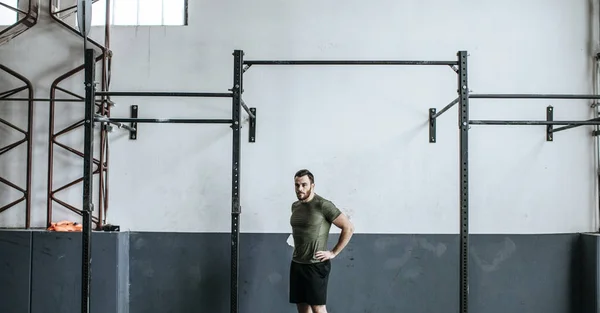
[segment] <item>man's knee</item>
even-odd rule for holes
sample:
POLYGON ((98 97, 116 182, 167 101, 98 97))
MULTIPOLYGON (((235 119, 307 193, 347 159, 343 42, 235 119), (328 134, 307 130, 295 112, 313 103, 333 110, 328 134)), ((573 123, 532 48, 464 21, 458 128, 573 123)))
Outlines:
POLYGON ((326 306, 327 305, 312 305, 311 308, 313 313, 327 313, 326 306))
POLYGON ((311 306, 305 303, 301 303, 297 304, 298 313, 311 313, 311 306))

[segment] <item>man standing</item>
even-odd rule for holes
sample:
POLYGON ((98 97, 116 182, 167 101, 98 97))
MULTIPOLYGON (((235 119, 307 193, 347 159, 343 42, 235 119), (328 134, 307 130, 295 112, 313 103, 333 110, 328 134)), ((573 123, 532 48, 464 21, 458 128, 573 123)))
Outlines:
POLYGON ((298 200, 292 204, 290 221, 294 242, 294 248, 290 271, 290 278, 289 301, 296 304, 299 313, 327 313, 326 307, 328 279, 331 268, 331 259, 335 258, 345 247, 353 234, 353 226, 347 217, 330 201, 314 193, 314 175, 308 170, 304 169, 299 171, 294 175, 295 189, 298 200), (326 249, 331 223, 342 229, 338 242, 332 250, 326 249))

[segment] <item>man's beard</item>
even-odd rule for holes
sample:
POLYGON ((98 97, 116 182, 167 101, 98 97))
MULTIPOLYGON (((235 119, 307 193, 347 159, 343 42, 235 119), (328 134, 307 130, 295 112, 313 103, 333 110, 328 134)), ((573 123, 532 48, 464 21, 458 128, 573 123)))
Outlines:
POLYGON ((300 194, 302 193, 297 193, 297 196, 298 200, 302 201, 307 199, 312 193, 312 188, 310 189, 304 193, 300 194))

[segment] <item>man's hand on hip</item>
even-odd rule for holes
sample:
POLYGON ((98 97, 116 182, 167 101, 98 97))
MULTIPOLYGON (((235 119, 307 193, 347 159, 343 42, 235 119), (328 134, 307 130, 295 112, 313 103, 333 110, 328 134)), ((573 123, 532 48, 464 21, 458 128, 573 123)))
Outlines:
POLYGON ((335 258, 336 255, 333 252, 329 251, 319 251, 315 253, 315 256, 318 260, 323 261, 329 260, 335 258))

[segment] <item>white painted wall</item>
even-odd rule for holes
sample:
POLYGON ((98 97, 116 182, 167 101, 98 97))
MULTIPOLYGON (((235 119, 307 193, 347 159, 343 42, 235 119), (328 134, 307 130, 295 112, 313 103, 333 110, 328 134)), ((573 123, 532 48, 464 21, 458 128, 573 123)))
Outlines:
MULTIPOLYGON (((113 27, 110 46, 114 52, 111 90, 209 91, 224 92, 232 85, 233 49, 244 49, 246 59, 400 59, 455 60, 457 50, 469 50, 469 85, 475 93, 592 93, 592 20, 589 1, 546 0, 489 2, 475 1, 353 1, 338 2, 261 0, 249 2, 226 0, 218 1, 190 1, 189 27, 113 27)), ((440 109, 456 97, 456 73, 445 67, 254 67, 245 73, 244 100, 258 109, 257 143, 247 143, 247 124, 243 131, 241 231, 247 232, 289 232, 289 206, 294 199, 293 174, 298 168, 309 168, 316 174, 317 191, 349 213, 359 233, 457 233, 459 217, 458 131, 456 106, 438 119, 438 143, 429 144, 427 121, 429 107, 440 109)), ((472 126, 470 133, 470 180, 471 232, 476 233, 545 233, 591 231, 595 229, 594 148, 589 126, 557 134, 554 142, 545 142, 545 127, 472 126)), ((225 125, 144 125, 139 126, 139 140, 130 141, 125 131, 111 134, 109 223, 121 225, 123 230, 151 231, 228 232, 230 228, 231 129, 225 125)), ((37 97, 47 97, 52 79, 83 62, 81 40, 48 20, 45 6, 38 26, 0 48, 0 62, 28 76, 35 84, 37 97)), ((471 119, 545 119, 545 106, 555 105, 555 119, 585 119, 590 117, 589 101, 511 100, 472 100, 471 119)), ((119 98, 112 116, 128 116, 130 104, 140 105, 140 117, 185 117, 230 118, 230 100, 119 98)), ((35 162, 33 188, 34 226, 44 226, 47 167, 47 103, 36 103, 35 162)), ((56 182, 61 184, 82 174, 78 157, 67 157, 57 156, 56 182)), ((82 114, 80 106, 62 103, 57 124, 65 125, 82 114)), ((23 224, 23 207, 16 207, 0 215, 0 223, 11 227, 23 224)), ((3 175, 21 175, 23 161, 14 159, 0 167, 3 175)), ((82 73, 64 85, 83 92, 82 73)), ((74 188, 65 198, 80 205, 81 188, 74 188)), ((55 220, 77 218, 56 205, 55 220)), ((81 136, 71 134, 70 143, 81 146, 81 136)), ((103 42, 103 30, 95 29, 92 37, 103 42)))

